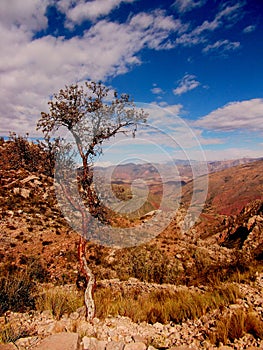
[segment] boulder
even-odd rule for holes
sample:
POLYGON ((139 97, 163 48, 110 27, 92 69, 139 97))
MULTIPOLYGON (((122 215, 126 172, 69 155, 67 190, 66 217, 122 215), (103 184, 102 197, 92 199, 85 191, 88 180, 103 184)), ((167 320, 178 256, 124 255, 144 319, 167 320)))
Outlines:
POLYGON ((60 333, 52 335, 44 339, 37 347, 33 348, 33 350, 80 350, 80 342, 79 335, 76 333, 69 333, 63 332, 65 333, 60 333))

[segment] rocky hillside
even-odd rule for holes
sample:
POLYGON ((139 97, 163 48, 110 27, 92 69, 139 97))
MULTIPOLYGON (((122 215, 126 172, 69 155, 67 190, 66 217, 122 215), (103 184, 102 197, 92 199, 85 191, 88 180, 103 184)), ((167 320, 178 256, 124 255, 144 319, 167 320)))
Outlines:
MULTIPOLYGON (((1 342, 15 342, 19 349, 56 349, 40 343, 43 339, 61 333, 74 334, 68 342, 75 341, 73 349, 175 349, 179 346, 189 346, 193 349, 211 349, 226 345, 236 349, 246 349, 250 346, 263 347, 263 326, 261 320, 263 316, 262 294, 263 250, 263 195, 262 160, 233 167, 209 175, 209 186, 208 199, 202 214, 194 227, 186 231, 181 230, 184 221, 191 192, 191 181, 183 187, 183 205, 171 219, 168 227, 150 242, 133 248, 115 249, 89 243, 86 251, 88 262, 97 277, 97 287, 95 294, 98 318, 91 324, 84 320, 82 304, 82 277, 78 270, 76 251, 79 237, 70 227, 57 206, 52 176, 43 169, 45 153, 40 149, 42 162, 31 164, 29 156, 26 160, 12 157, 13 143, 1 144, 0 192, 1 211, 0 216, 0 347, 4 348, 1 342), (57 293, 57 288, 61 288, 66 297, 57 293), (49 296, 54 291, 60 297, 49 296), (69 298, 77 294, 74 302, 69 298)), ((150 230, 158 232, 161 223, 154 220, 150 230)), ((32 151, 35 156, 39 150, 33 145, 27 147, 27 156, 32 151)), ((139 224, 144 220, 148 220, 147 215, 132 224, 139 224)), ((67 350, 65 343, 63 350, 67 350)))

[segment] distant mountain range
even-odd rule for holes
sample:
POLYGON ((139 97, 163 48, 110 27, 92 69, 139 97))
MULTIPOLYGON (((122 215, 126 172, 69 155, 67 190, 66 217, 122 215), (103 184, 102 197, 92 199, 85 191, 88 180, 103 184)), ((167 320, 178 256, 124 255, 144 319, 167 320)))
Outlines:
POLYGON ((111 177, 112 183, 119 184, 126 184, 137 179, 146 180, 148 184, 165 183, 171 182, 184 184, 188 182, 193 178, 208 173, 216 172, 236 166, 253 162, 263 160, 263 156, 262 158, 246 158, 229 160, 219 161, 210 161, 206 163, 202 162, 176 159, 174 162, 164 163, 146 163, 140 164, 130 163, 105 167, 96 166, 95 170, 107 178, 111 177))

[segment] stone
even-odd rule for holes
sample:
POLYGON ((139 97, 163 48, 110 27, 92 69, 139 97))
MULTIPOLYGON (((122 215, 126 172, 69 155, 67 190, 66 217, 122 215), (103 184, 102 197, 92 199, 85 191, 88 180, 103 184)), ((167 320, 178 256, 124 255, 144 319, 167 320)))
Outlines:
POLYGON ((24 198, 27 199, 25 198, 29 198, 31 191, 27 189, 22 188, 20 191, 20 195, 24 198))
POLYGON ((125 345, 123 342, 120 342, 113 341, 109 342, 106 346, 106 350, 123 350, 125 345))
POLYGON ((147 349, 147 345, 146 347, 145 343, 141 342, 136 342, 134 343, 130 343, 125 345, 124 350, 145 350, 147 349))
POLYGON ((15 195, 19 195, 20 193, 20 188, 19 187, 15 187, 14 189, 13 187, 13 192, 15 195))
POLYGON ((18 349, 26 349, 30 348, 39 341, 39 338, 36 336, 32 336, 34 337, 18 338, 20 339, 16 340, 15 345, 16 345, 18 349))
POLYGON ((8 343, 10 344, 0 344, 0 350, 17 350, 17 348, 14 344, 8 343))
POLYGON ((64 332, 64 333, 55 334, 48 337, 43 340, 37 347, 33 348, 33 350, 80 350, 80 341, 79 337, 77 333, 68 333, 64 332))
POLYGON ((148 350, 156 350, 156 348, 151 345, 149 345, 147 349, 148 350))
POLYGON ((80 316, 78 312, 72 312, 69 317, 71 318, 69 319, 76 320, 80 317, 80 316))
POLYGON ((136 334, 138 335, 133 335, 132 338, 134 341, 135 342, 141 342, 146 343, 146 339, 140 335, 136 334))
POLYGON ((106 348, 107 342, 105 341, 95 339, 97 338, 92 337, 88 337, 84 336, 82 340, 83 346, 83 350, 105 350, 106 348))
POLYGON ((23 185, 24 184, 30 181, 35 180, 39 180, 39 177, 34 175, 31 175, 27 177, 20 181, 23 185))

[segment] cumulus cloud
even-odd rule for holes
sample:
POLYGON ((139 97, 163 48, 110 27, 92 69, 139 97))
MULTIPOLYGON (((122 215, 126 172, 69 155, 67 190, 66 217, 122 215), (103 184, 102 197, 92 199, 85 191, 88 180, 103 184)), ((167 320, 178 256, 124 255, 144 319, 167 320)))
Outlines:
POLYGON ((140 50, 145 47, 156 50, 163 48, 170 33, 182 30, 179 20, 169 16, 165 16, 164 12, 159 10, 151 13, 140 13, 132 17, 125 23, 112 22, 105 20, 99 21, 90 28, 84 32, 82 36, 74 36, 69 39, 48 35, 38 38, 34 38, 35 33, 41 28, 45 28, 47 20, 45 16, 45 7, 41 8, 42 0, 24 1, 29 7, 21 13, 21 17, 15 18, 22 2, 13 0, 16 5, 13 15, 0 1, 2 8, 1 17, 6 10, 6 19, 2 18, 0 25, 1 34, 0 41, 1 56, 0 67, 1 80, 0 93, 0 134, 8 134, 8 130, 17 130, 23 134, 30 129, 34 131, 36 121, 39 117, 40 111, 45 110, 48 97, 66 84, 73 82, 91 79, 105 81, 108 77, 126 73, 133 66, 142 63, 137 55, 140 50), (36 17, 42 20, 39 22, 35 22, 36 17), (19 20, 22 25, 15 25, 19 20), (146 28, 144 20, 148 23, 146 28), (28 24, 23 25, 24 21, 28 24))
POLYGON ((113 9, 118 7, 122 3, 131 3, 138 0, 94 0, 90 1, 78 0, 80 1, 72 0, 60 0, 57 4, 58 9, 66 15, 67 20, 67 24, 70 28, 76 24, 80 24, 86 20, 91 20, 93 21, 102 16, 108 15, 113 9))
POLYGON ((173 91, 174 94, 176 95, 180 95, 187 92, 192 90, 196 88, 200 85, 200 82, 197 80, 195 75, 186 74, 181 80, 179 83, 179 85, 173 91))
POLYGON ((245 100, 245 101, 232 102, 222 107, 217 109, 193 123, 193 125, 207 129, 215 130, 220 131, 231 131, 239 129, 247 130, 252 131, 259 131, 263 132, 263 99, 258 98, 258 99, 245 100))
POLYGON ((9 29, 13 30, 18 27, 24 31, 38 30, 45 29, 48 23, 45 14, 47 6, 51 3, 51 0, 10 0, 6 1, 0 1, 0 21, 3 26, 9 29))
MULTIPOLYGON (((124 74, 134 66, 142 63, 138 52, 145 48, 157 50, 174 48, 180 41, 176 42, 173 38, 180 37, 183 45, 187 43, 191 44, 206 40, 204 34, 215 29, 237 12, 241 5, 227 5, 222 8, 213 21, 205 22, 188 33, 191 24, 183 23, 180 19, 169 16, 163 11, 159 9, 130 16, 125 23, 112 22, 106 17, 113 9, 125 3, 131 3, 137 0, 96 0, 90 1, 78 0, 12 0, 0 1, 0 48, 1 52, 0 69, 0 134, 8 134, 9 129, 22 133, 29 131, 33 136, 36 122, 40 115, 40 111, 45 111, 47 107, 47 101, 52 93, 57 91, 66 84, 89 79, 106 81, 110 77, 124 74), (92 20, 93 24, 78 36, 69 37, 45 35, 45 31, 48 27, 47 6, 56 6, 66 17, 66 24, 74 26, 87 19, 92 20)), ((195 88, 200 84, 193 75, 186 75, 174 91, 178 95, 195 88)), ((202 1, 188 1, 188 10, 193 4, 197 7, 202 1)), ((157 86, 152 89, 152 93, 162 93, 157 86)), ((177 4, 184 3, 177 0, 177 4)))
POLYGON ((184 13, 190 11, 195 8, 197 8, 203 6, 206 2, 208 0, 201 0, 197 1, 193 0, 176 0, 173 4, 172 6, 180 13, 184 13))

